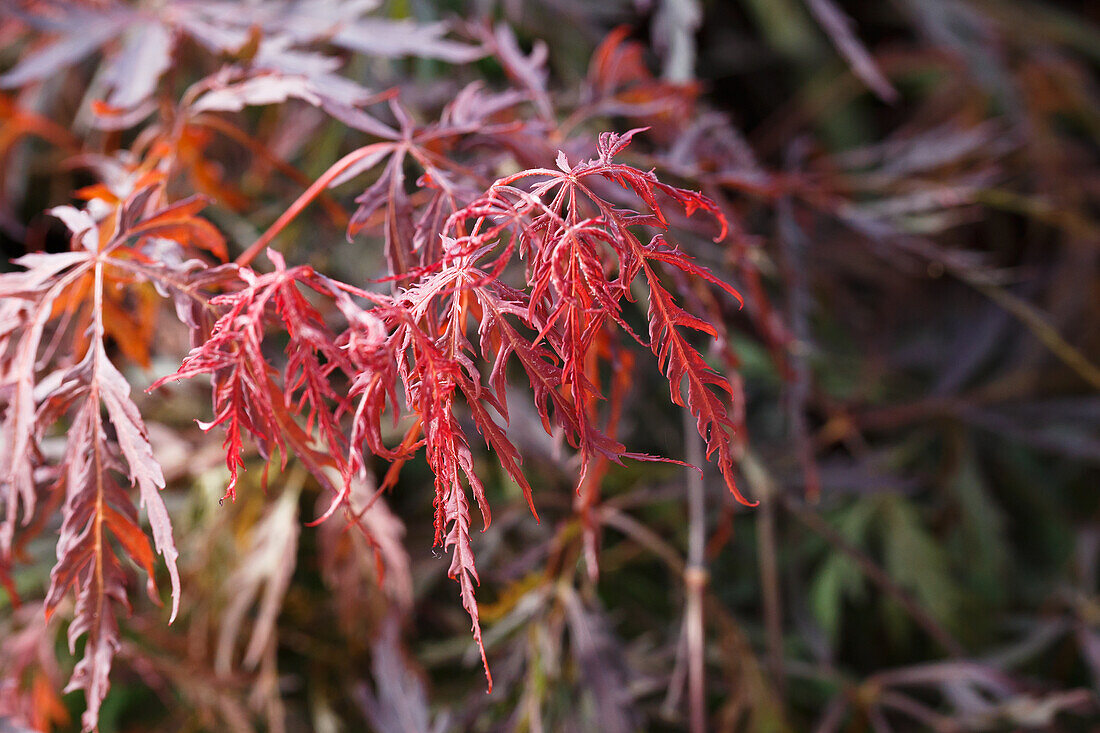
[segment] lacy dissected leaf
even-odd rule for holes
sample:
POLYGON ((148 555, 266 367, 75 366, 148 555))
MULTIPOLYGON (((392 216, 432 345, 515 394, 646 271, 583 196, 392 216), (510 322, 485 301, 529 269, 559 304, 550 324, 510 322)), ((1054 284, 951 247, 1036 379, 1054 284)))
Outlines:
POLYGON ((257 439, 264 454, 269 455, 268 444, 272 439, 281 448, 281 432, 270 429, 277 424, 268 383, 269 366, 262 352, 265 298, 253 309, 256 289, 247 288, 239 292, 213 298, 211 305, 228 305, 229 309, 215 323, 207 338, 192 350, 175 373, 159 380, 151 386, 153 390, 170 380, 186 379, 205 374, 212 376, 214 416, 212 421, 199 424, 206 432, 219 425, 225 425, 226 436, 223 443, 230 480, 226 490, 226 497, 234 498, 239 468, 244 465, 242 454, 245 434, 250 433, 257 439))
POLYGON ((489 668, 483 641, 475 592, 475 587, 480 583, 475 564, 475 560, 470 541, 470 512, 465 494, 460 484, 455 484, 447 493, 442 506, 444 522, 449 526, 443 548, 452 552, 452 560, 448 570, 448 576, 459 583, 462 604, 471 618, 473 637, 479 649, 488 685, 488 690, 492 691, 492 678, 489 668))
POLYGON ((650 289, 650 345, 670 383, 674 401, 691 410, 708 445, 708 457, 715 458, 730 489, 743 502, 734 482, 734 462, 731 435, 735 428, 720 393, 733 394, 729 380, 712 370, 676 328, 686 327, 715 336, 715 330, 702 319, 683 310, 661 284, 654 266, 673 267, 724 290, 740 303, 738 293, 658 236, 645 245, 632 231, 637 226, 668 228, 661 198, 673 200, 689 216, 700 209, 715 215, 721 226, 718 241, 726 235, 725 219, 712 201, 701 194, 662 183, 655 175, 615 161, 639 129, 623 135, 608 133, 599 136, 598 158, 570 165, 564 154, 558 155, 557 168, 529 170, 498 180, 484 196, 451 216, 447 230, 454 232, 452 260, 497 258, 484 268, 498 273, 515 251, 526 260, 526 288, 509 308, 509 313, 537 332, 553 353, 553 362, 512 346, 505 317, 493 312, 480 283, 472 286, 492 314, 482 336, 483 359, 495 358, 493 373, 498 375, 510 352, 518 355, 532 381, 540 414, 549 421, 546 396, 561 393, 552 415, 582 455, 582 484, 592 456, 617 461, 624 456, 640 458, 602 432, 593 420, 594 406, 605 399, 600 387, 588 373, 587 360, 597 335, 614 324, 639 340, 622 316, 622 301, 631 299, 631 285, 642 272, 650 289), (641 209, 626 208, 605 198, 606 181, 628 191, 645 205, 641 209), (558 376, 548 384, 535 378, 550 371, 550 363, 558 376), (687 380, 687 401, 680 396, 680 387, 687 380))
POLYGON ((108 689, 111 664, 119 645, 115 606, 129 611, 124 572, 109 541, 110 535, 128 556, 147 572, 149 596, 158 603, 152 547, 138 523, 137 511, 127 493, 118 485, 111 474, 120 474, 139 484, 142 503, 148 512, 157 550, 164 558, 172 581, 172 619, 177 612, 180 586, 170 522, 159 492, 165 482, 152 453, 141 418, 129 397, 129 385, 108 359, 100 340, 96 342, 82 361, 66 374, 58 392, 84 396, 67 435, 67 495, 57 547, 58 561, 51 573, 51 585, 44 603, 47 619, 70 589, 75 589, 77 601, 68 635, 71 652, 80 637, 86 635, 84 655, 76 667, 66 690, 84 689, 87 705, 83 720, 85 729, 95 728, 100 705, 108 689), (112 442, 101 417, 104 406, 118 443, 112 442))
POLYGON ((348 394, 338 394, 330 382, 331 373, 357 374, 346 348, 351 341, 339 342, 339 334, 332 331, 298 288, 301 284, 323 294, 332 294, 330 283, 308 267, 287 268, 278 253, 269 252, 277 271, 261 275, 247 268, 237 268, 241 289, 213 297, 208 304, 223 310, 210 331, 183 361, 176 372, 155 382, 152 390, 170 381, 208 375, 212 377, 214 419, 200 425, 205 431, 223 425, 227 434, 223 442, 230 479, 225 495, 233 500, 243 459, 244 439, 250 435, 266 459, 278 447, 285 465, 288 430, 296 453, 309 449, 315 427, 329 455, 335 458, 348 480, 353 471, 344 470, 348 443, 336 416, 352 409, 348 394), (289 335, 281 384, 272 379, 280 372, 269 361, 262 348, 266 331, 274 323, 289 335), (304 414, 306 422, 304 429, 291 426, 295 418, 304 414))
MULTIPOLYGON (((138 485, 141 506, 146 510, 157 551, 163 556, 170 575, 173 601, 170 622, 178 614, 180 581, 176 565, 178 554, 173 542, 171 522, 160 493, 166 484, 161 468, 153 455, 146 428, 138 410, 130 398, 130 385, 109 360, 99 343, 97 380, 100 396, 115 432, 115 439, 126 464, 126 472, 131 482, 138 485)), ((131 533, 132 542, 122 542, 127 549, 138 550, 141 542, 148 543, 143 533, 131 533)), ((153 581, 151 558, 141 563, 153 581)), ((136 557, 136 553, 131 550, 130 555, 136 557)))
POLYGON ((458 163, 449 155, 459 143, 475 137, 488 137, 508 126, 490 124, 489 119, 493 114, 516 104, 520 99, 512 95, 488 96, 476 85, 469 85, 443 111, 438 122, 424 126, 417 125, 404 107, 394 101, 390 101, 390 110, 397 122, 396 130, 356 110, 334 111, 344 122, 384 139, 350 155, 330 170, 330 186, 337 186, 386 162, 375 181, 355 200, 358 206, 349 223, 348 236, 353 237, 365 228, 376 225, 377 213, 381 210, 386 255, 393 278, 436 263, 441 255, 438 236, 443 224, 462 202, 473 198, 484 183, 477 172, 458 163), (416 183, 428 200, 418 211, 406 189, 405 167, 410 160, 423 171, 416 183))
POLYGON ((85 730, 94 728, 98 719, 99 708, 109 688, 109 675, 113 659, 119 647, 119 630, 116 618, 116 606, 129 613, 124 573, 108 541, 108 528, 139 563, 144 563, 151 570, 152 551, 136 524, 136 514, 128 497, 111 478, 109 471, 121 468, 105 448, 106 441, 97 401, 90 399, 78 413, 70 430, 69 439, 76 452, 69 459, 69 488, 57 550, 58 562, 51 573, 51 585, 45 601, 47 618, 71 588, 75 588, 77 601, 68 633, 70 652, 75 653, 78 639, 86 635, 84 655, 75 668, 66 691, 83 689, 87 704, 83 720, 85 730))
POLYGON ((29 523, 34 513, 36 500, 34 473, 38 460, 37 443, 44 428, 36 419, 37 401, 35 391, 37 380, 37 361, 45 329, 51 318, 54 304, 72 283, 88 271, 87 254, 76 252, 50 255, 27 255, 17 261, 28 271, 0 274, 0 394, 5 406, 2 428, 7 439, 0 441, 0 486, 4 489, 5 519, 0 532, 0 554, 10 553, 20 506, 24 524, 29 523))
POLYGON ((171 581, 171 620, 178 612, 181 588, 170 519, 160 494, 166 483, 151 447, 143 420, 131 397, 130 384, 108 356, 109 343, 141 363, 147 361, 149 332, 115 316, 136 292, 151 296, 154 287, 195 300, 189 281, 193 265, 158 264, 149 255, 171 252, 168 263, 179 262, 178 254, 195 249, 225 251, 220 234, 196 215, 205 203, 196 198, 165 204, 162 176, 135 173, 129 184, 117 179, 112 187, 97 185, 84 192, 95 202, 84 209, 65 206, 51 210, 71 230, 71 252, 27 255, 16 261, 26 270, 0 275, 0 391, 8 440, 0 443, 0 481, 5 497, 1 553, 10 554, 20 508, 24 526, 34 517, 37 484, 56 474, 37 447, 56 422, 67 421, 61 478, 46 489, 48 495, 65 495, 56 558, 44 607, 48 618, 71 589, 77 600, 68 633, 71 649, 84 636, 84 651, 67 689, 83 689, 88 704, 83 721, 86 730, 96 727, 100 705, 109 686, 109 670, 119 646, 118 609, 129 612, 123 557, 128 558, 146 573, 149 596, 160 604, 155 581, 154 551, 162 556, 171 581), (121 479, 135 486, 151 527, 152 544, 140 526, 138 509, 121 479))
POLYGON ((467 379, 455 360, 456 351, 444 352, 416 328, 406 327, 400 334, 403 340, 399 355, 399 368, 405 387, 405 402, 417 413, 423 428, 426 457, 434 476, 435 494, 435 542, 453 555, 448 575, 459 583, 462 602, 471 619, 474 639, 480 650, 490 690, 492 683, 482 639, 475 589, 479 582, 470 538, 470 511, 463 484, 468 484, 480 508, 485 526, 489 525, 491 516, 483 484, 474 469, 473 457, 463 431, 455 416, 454 407, 456 386, 467 379))
MULTIPOLYGON (((717 216, 725 234, 724 220, 713 203, 701 194, 664 184, 655 175, 615 161, 637 130, 622 136, 607 134, 599 137, 598 158, 571 166, 559 155, 558 170, 536 169, 498 180, 488 193, 448 218, 440 256, 410 271, 406 251, 389 251, 393 274, 407 274, 412 282, 381 306, 361 314, 346 294, 336 301, 352 327, 345 339, 359 372, 352 377, 359 403, 354 417, 351 465, 363 444, 401 465, 405 452, 422 442, 435 484, 435 539, 453 556, 448 575, 457 581, 488 674, 475 594, 478 578, 471 541, 468 485, 488 526, 491 515, 468 441, 455 414, 463 405, 501 465, 522 489, 534 511, 531 489, 521 469, 520 455, 492 413, 507 419, 505 368, 514 356, 531 380, 534 401, 548 433, 555 422, 581 454, 581 486, 595 460, 652 459, 631 452, 600 429, 597 405, 605 399, 594 370, 597 338, 616 325, 636 338, 621 312, 635 278, 644 272, 652 293, 651 344, 670 382, 675 401, 692 411, 731 489, 739 499, 733 480, 732 423, 720 395, 733 393, 730 384, 709 366, 676 329, 686 327, 716 335, 713 328, 675 304, 653 268, 670 266, 738 297, 735 291, 659 237, 644 245, 632 231, 638 225, 667 229, 662 199, 672 199, 689 215, 700 208, 717 216), (387 404, 399 408, 389 391, 392 378, 379 363, 393 355, 407 408, 416 418, 397 453, 382 447, 378 425, 387 404), (515 254, 526 260, 524 287, 512 288, 500 279, 515 254), (604 198, 608 182, 630 193, 644 205, 634 211, 604 198), (478 323, 477 349, 470 340, 470 321, 478 323), (492 364, 487 383, 477 364, 492 364), (680 384, 688 381, 687 399, 680 397, 680 384)), ((384 191, 404 179, 391 158, 387 171, 359 201, 371 214, 387 197, 384 191)), ((334 167, 334 181, 380 159, 380 147, 369 146, 334 167)), ((402 121, 408 139, 414 128, 402 121)), ((617 422, 617 405, 608 424, 617 422)), ((394 144, 400 156, 405 144, 394 144)))
POLYGON ((670 382, 670 397, 677 404, 688 409, 696 419, 698 432, 706 442, 706 457, 715 460, 728 486, 739 502, 751 504, 737 489, 734 474, 735 457, 733 451, 732 434, 737 428, 729 416, 726 402, 719 395, 720 391, 731 397, 734 391, 727 378, 711 368, 677 328, 691 329, 716 337, 717 333, 711 325, 680 308, 663 286, 648 261, 653 260, 668 262, 683 269, 694 268, 683 256, 660 252, 650 255, 643 267, 649 290, 650 344, 660 367, 670 382), (686 381, 686 400, 680 388, 686 381))
POLYGON ((354 403, 348 451, 344 468, 344 491, 350 495, 353 477, 359 477, 359 484, 366 480, 366 468, 363 458, 364 449, 370 450, 373 454, 390 459, 401 459, 408 455, 408 450, 391 450, 383 444, 381 433, 384 413, 388 404, 392 407, 394 422, 398 417, 398 405, 396 392, 397 372, 395 355, 392 351, 386 323, 375 313, 359 307, 347 293, 334 288, 333 293, 335 304, 347 320, 348 328, 336 341, 338 347, 343 351, 351 372, 348 399, 354 403))
MULTIPOLYGON (((196 215, 207 204, 203 198, 191 197, 156 211, 137 222, 145 197, 153 195, 153 186, 145 188, 126 202, 119 201, 103 186, 89 187, 104 198, 94 198, 97 204, 113 205, 116 213, 95 221, 84 211, 68 206, 55 207, 50 212, 64 221, 83 246, 91 251, 109 250, 111 266, 104 269, 104 283, 99 300, 106 337, 129 359, 147 368, 150 362, 150 344, 153 340, 159 309, 155 278, 151 281, 143 270, 152 263, 150 256, 171 258, 174 252, 208 252, 221 260, 226 258, 225 240, 211 223, 196 215)), ((93 296, 96 290, 92 271, 87 270, 54 302, 52 315, 76 324, 87 323, 92 316, 93 296)), ((78 353, 86 349, 88 334, 78 328, 74 333, 71 348, 78 353)))

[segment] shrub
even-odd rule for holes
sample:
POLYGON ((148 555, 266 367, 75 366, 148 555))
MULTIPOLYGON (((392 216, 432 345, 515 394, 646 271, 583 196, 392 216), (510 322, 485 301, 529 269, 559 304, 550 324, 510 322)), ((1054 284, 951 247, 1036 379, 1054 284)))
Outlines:
MULTIPOLYGON (((1079 503, 1096 443, 1061 407, 1023 405, 1059 425, 1047 433, 1011 415, 1012 399, 1051 398, 1028 384, 1057 382, 1056 398, 1100 386, 1083 333, 1066 336, 1087 298, 1035 302, 1047 281, 1018 288, 997 265, 1045 268, 1080 290, 1072 262, 1034 244, 1051 237, 1082 254, 1099 230, 1087 203, 1065 181, 1094 179, 1096 108, 1088 80, 1090 27, 1057 10, 1036 11, 1037 41, 1014 3, 902 3, 859 26, 883 42, 872 54, 833 1, 742 4, 703 27, 697 1, 655 3, 648 32, 622 7, 482 8, 478 19, 402 17, 404 6, 355 0, 137 3, 23 1, 0 17, 6 73, 0 75, 0 226, 14 255, 0 281, 0 581, 6 590, 0 649, 0 721, 42 729, 63 726, 82 691, 82 729, 117 729, 123 705, 180 727, 278 730, 362 717, 379 730, 505 727, 625 730, 658 723, 836 730, 850 713, 882 731, 897 723, 977 729, 996 717, 1020 726, 1096 705, 1074 672, 1031 695, 1008 661, 960 661, 999 635, 966 629, 967 613, 1051 608, 1043 593, 1008 586, 1008 514, 1031 518, 1041 503, 975 430, 1024 442, 1021 474, 1049 475, 1048 452, 1072 459, 1057 466, 1063 505, 1079 503), (768 56, 747 83, 713 72, 709 89, 692 69, 732 63, 720 50, 748 27, 768 56), (451 673, 480 658, 489 692, 478 702, 451 673), (402 645, 408 636, 433 672, 433 699, 402 645), (458 583, 459 605, 432 597, 441 575, 458 583), (865 617, 888 643, 852 638, 865 617), (418 562, 416 547, 449 557, 449 566, 418 562), (1001 310, 954 305, 977 292, 1001 310), (1021 339, 1013 357, 997 344, 1010 331, 1021 339), (732 123, 736 116, 759 123, 748 139, 732 123), (989 233, 1025 232, 1000 248, 989 233), (653 561, 668 567, 673 581, 654 580, 653 561), (53 648, 63 618, 69 653, 53 648), (750 553, 760 578, 738 571, 750 553), (287 689, 289 669, 307 692, 287 689)), ((1058 601, 1060 630, 1076 629, 1075 659, 1095 677, 1095 637, 1083 605, 1058 601)), ((1096 546, 1050 518, 1049 564, 1067 543, 1096 546)))

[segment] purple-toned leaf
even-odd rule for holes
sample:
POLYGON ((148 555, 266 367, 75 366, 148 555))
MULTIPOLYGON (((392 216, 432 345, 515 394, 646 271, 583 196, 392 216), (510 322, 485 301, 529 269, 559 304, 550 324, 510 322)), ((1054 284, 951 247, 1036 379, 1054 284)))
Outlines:
POLYGON ((127 17, 119 14, 109 14, 96 18, 89 18, 79 29, 69 33, 24 57, 13 69, 0 76, 0 87, 11 88, 45 80, 90 55, 102 45, 118 34, 127 21, 127 17))
POLYGON ((200 96, 191 107, 193 113, 212 111, 239 111, 248 106, 260 106, 281 103, 290 98, 297 98, 314 105, 320 105, 322 100, 311 88, 309 80, 301 76, 287 76, 271 73, 252 77, 241 82, 214 89, 200 96))
POLYGON ((98 369, 101 398, 106 407, 108 415, 115 429, 118 443, 127 464, 130 480, 138 484, 141 504, 146 509, 158 553, 162 555, 170 575, 172 590, 172 608, 169 623, 173 621, 178 613, 180 596, 180 580, 176 563, 178 552, 174 543, 170 519, 159 492, 166 484, 159 464, 153 455, 144 423, 138 410, 129 397, 130 385, 109 360, 100 343, 98 369))
POLYGON ((170 65, 175 43, 172 30, 160 22, 137 23, 129 28, 122 50, 111 59, 103 80, 112 88, 106 102, 113 108, 130 109, 138 106, 153 94, 160 78, 170 65))
POLYGON ((457 64, 468 63, 483 57, 486 53, 483 48, 443 38, 449 29, 446 23, 420 24, 410 19, 395 20, 378 18, 369 18, 346 25, 333 36, 332 43, 347 49, 370 55, 391 57, 412 56, 437 59, 457 64))

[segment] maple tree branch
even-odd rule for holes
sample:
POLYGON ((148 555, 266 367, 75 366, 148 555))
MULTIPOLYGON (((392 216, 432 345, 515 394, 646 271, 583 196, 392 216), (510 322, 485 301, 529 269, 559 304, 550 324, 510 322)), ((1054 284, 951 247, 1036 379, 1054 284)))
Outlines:
MULTIPOLYGON (((705 557, 706 535, 706 500, 703 474, 691 468, 685 470, 688 510, 688 550, 684 578, 686 591, 685 630, 687 645, 690 724, 692 733, 705 733, 707 720, 706 707, 704 593, 709 580, 705 557)), ((704 463, 703 441, 695 427, 691 413, 685 409, 682 413, 683 432, 685 437, 686 463, 701 467, 704 463)))
POLYGON ((284 212, 252 245, 236 258, 235 263, 239 266, 248 266, 270 243, 273 239, 315 199, 324 193, 331 182, 352 165, 380 150, 393 145, 387 141, 368 145, 358 149, 343 157, 323 174, 287 208, 284 212))

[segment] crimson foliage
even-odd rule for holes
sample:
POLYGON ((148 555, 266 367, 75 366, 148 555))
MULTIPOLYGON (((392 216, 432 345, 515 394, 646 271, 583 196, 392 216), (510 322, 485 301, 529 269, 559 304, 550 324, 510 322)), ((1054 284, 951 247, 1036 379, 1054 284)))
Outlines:
MULTIPOLYGON (((471 442, 475 430, 536 513, 536 500, 508 428, 509 372, 518 376, 547 433, 563 438, 577 453, 579 492, 610 460, 672 460, 628 450, 605 414, 601 364, 625 337, 651 349, 674 402, 688 411, 731 492, 746 504, 734 481, 737 426, 728 409, 736 388, 700 354, 695 336, 718 337, 716 326, 673 293, 703 285, 740 302, 739 294, 666 237, 672 216, 706 215, 717 243, 727 236, 727 220, 713 201, 618 159, 644 128, 600 134, 593 158, 570 163, 565 152, 529 147, 551 113, 535 55, 526 58, 503 28, 473 44, 445 39, 446 28, 362 18, 361 4, 344 3, 334 16, 313 16, 310 3, 257 6, 245 14, 228 3, 179 3, 158 20, 120 5, 102 12, 30 2, 21 21, 50 31, 51 38, 0 79, 7 88, 33 85, 106 47, 107 97, 93 108, 103 129, 142 128, 131 150, 81 159, 102 181, 77 193, 87 203, 50 210, 71 232, 69 252, 27 254, 16 261, 23 271, 0 275, 0 393, 3 403, 0 480, 5 499, 0 551, 6 562, 63 499, 62 520, 45 612, 50 616, 70 591, 77 597, 68 642, 87 639, 68 688, 85 691, 84 728, 95 729, 119 642, 118 610, 128 610, 126 557, 145 572, 150 596, 159 601, 153 547, 171 577, 171 623, 183 598, 171 521, 160 494, 166 483, 118 358, 148 365, 155 303, 137 310, 155 288, 189 330, 193 347, 173 374, 160 378, 150 389, 203 375, 211 382, 212 419, 200 425, 222 437, 232 501, 250 450, 284 467, 294 456, 332 495, 319 521, 350 510, 349 498, 372 456, 392 463, 383 488, 391 487, 401 466, 422 450, 434 477, 434 539, 452 557, 450 566, 492 689, 479 620, 471 495, 487 529, 492 515, 471 442), (222 233, 199 213, 211 201, 239 209, 241 201, 201 156, 202 134, 212 130, 249 142, 225 114, 293 100, 322 109, 344 124, 377 139, 333 165, 232 263, 222 233), (338 59, 300 48, 325 38, 340 49, 467 61, 495 51, 518 88, 492 93, 476 82, 459 94, 435 123, 420 126, 390 92, 378 96, 336 73, 338 59), (348 236, 382 231, 388 271, 377 283, 340 283, 305 264, 289 265, 278 251, 277 236, 310 202, 336 186, 381 167, 348 223, 348 236), (222 62, 169 105, 169 89, 158 94, 178 43, 190 36, 222 62), (485 174, 500 162, 493 146, 532 166, 490 181, 485 174), (645 336, 629 325, 637 295, 647 298, 645 336), (63 453, 47 456, 41 441, 57 431, 66 435, 63 453), (392 125, 370 106, 387 96, 392 125), (387 420, 404 432, 399 442, 384 439, 387 420), (139 505, 146 511, 153 542, 139 526, 139 505), (405 177, 410 166, 422 171, 414 186, 405 177), (253 264, 262 251, 272 267, 253 264)), ((614 93, 624 64, 609 61, 624 39, 620 33, 605 47, 594 68, 592 113, 614 93)), ((685 91, 653 84, 644 94, 657 109, 685 91)))

